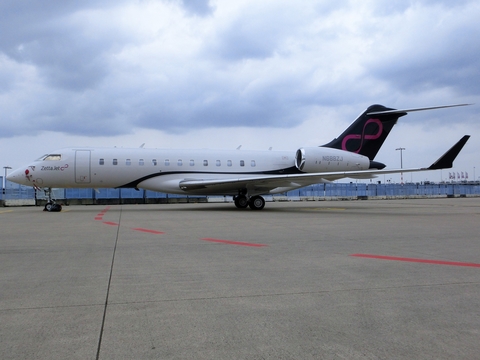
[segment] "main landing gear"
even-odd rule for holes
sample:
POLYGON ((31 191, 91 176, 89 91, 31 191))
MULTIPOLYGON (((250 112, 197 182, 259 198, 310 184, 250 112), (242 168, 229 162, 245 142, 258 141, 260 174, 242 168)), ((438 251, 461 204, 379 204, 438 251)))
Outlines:
POLYGON ((265 207, 265 202, 264 198, 258 195, 248 198, 245 194, 240 194, 236 196, 235 195, 234 200, 235 206, 240 209, 244 208, 249 207, 253 210, 261 210, 265 207))
POLYGON ((56 203, 51 197, 52 189, 50 188, 46 189, 44 189, 45 194, 48 198, 48 202, 46 203, 43 211, 54 212, 59 212, 62 210, 62 206, 61 205, 56 203))

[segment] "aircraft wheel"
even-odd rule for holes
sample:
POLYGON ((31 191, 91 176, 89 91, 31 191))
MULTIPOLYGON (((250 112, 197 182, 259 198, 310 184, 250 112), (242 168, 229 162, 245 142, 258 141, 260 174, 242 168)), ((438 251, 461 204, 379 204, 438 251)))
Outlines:
POLYGON ((62 206, 58 204, 54 203, 52 206, 52 210, 50 211, 55 212, 60 212, 62 210, 62 206))
POLYGON ((249 203, 247 197, 243 195, 239 195, 234 198, 234 202, 236 207, 242 209, 247 207, 249 203))
POLYGON ((249 205, 252 210, 261 210, 263 209, 265 205, 265 201, 263 197, 259 196, 255 196, 250 199, 249 205))
POLYGON ((44 211, 53 212, 60 212, 62 210, 62 206, 58 204, 51 202, 49 202, 45 205, 44 210, 44 211))

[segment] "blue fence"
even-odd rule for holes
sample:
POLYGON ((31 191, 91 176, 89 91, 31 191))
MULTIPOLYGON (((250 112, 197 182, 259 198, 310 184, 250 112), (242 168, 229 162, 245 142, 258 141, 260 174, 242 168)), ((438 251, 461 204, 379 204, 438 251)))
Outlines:
POLYGON ((35 198, 35 191, 32 187, 28 187, 20 185, 7 181, 6 182, 5 187, 3 187, 4 181, 3 177, 0 175, 0 182, 2 189, 0 196, 0 200, 15 199, 31 199, 35 198))
MULTIPOLYGON (((424 196, 428 197, 441 196, 461 196, 465 195, 480 196, 480 183, 453 183, 431 184, 403 184, 347 183, 316 184, 278 195, 293 199, 299 198, 357 198, 380 197, 407 197, 424 196)), ((124 189, 54 189, 53 199, 81 199, 102 200, 115 199, 129 201, 126 199, 139 199, 144 202, 150 199, 174 199, 189 198, 185 195, 173 195, 146 190, 124 189)), ((29 199, 45 199, 43 191, 36 191, 32 188, 20 185, 7 181, 0 195, 0 200, 29 199)), ((4 177, 0 177, 2 186, 4 177)), ((206 198, 196 196, 194 198, 206 198)))
POLYGON ((333 183, 331 184, 318 184, 288 192, 286 196, 315 197, 399 197, 428 196, 426 197, 441 196, 472 195, 480 195, 480 183, 453 183, 431 184, 377 184, 355 183, 333 183))

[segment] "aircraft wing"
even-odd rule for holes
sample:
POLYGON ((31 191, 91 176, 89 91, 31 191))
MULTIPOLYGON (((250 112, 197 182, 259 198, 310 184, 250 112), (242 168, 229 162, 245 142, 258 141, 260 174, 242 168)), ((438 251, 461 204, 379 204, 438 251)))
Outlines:
POLYGON ((324 182, 329 182, 344 178, 368 179, 384 174, 416 172, 452 168, 454 160, 470 137, 469 135, 465 135, 450 149, 430 166, 422 168, 379 170, 347 171, 339 172, 304 173, 298 174, 274 175, 243 175, 229 178, 207 179, 186 179, 180 182, 180 188, 186 192, 198 192, 204 190, 210 193, 216 192, 225 194, 234 192, 240 189, 247 189, 250 195, 280 192, 302 187, 312 184, 324 182))

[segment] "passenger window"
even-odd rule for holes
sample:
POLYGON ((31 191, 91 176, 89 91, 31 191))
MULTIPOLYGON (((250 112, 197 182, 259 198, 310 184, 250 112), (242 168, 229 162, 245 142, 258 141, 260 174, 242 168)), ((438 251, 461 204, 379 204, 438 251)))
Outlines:
POLYGON ((157 166, 157 160, 156 159, 152 159, 152 162, 153 166, 157 166))
POLYGON ((204 160, 203 162, 203 166, 208 166, 208 160, 204 160))
POLYGON ((190 160, 190 166, 194 166, 195 164, 194 160, 192 160, 194 159, 190 160))
POLYGON ((182 159, 179 159, 177 163, 178 166, 183 166, 183 162, 182 159))
POLYGON ((131 164, 131 159, 126 159, 125 164, 128 166, 132 165, 131 164))
POLYGON ((99 165, 104 165, 104 159, 102 158, 100 159, 99 160, 99 165))
POLYGON ((216 167, 221 166, 221 161, 220 160, 216 160, 216 166, 218 166, 216 167))
POLYGON ((255 167, 256 165, 256 164, 255 160, 251 160, 251 167, 255 167))
POLYGON ((227 166, 230 167, 232 166, 232 161, 231 160, 227 160, 227 166))
POLYGON ((169 166, 170 164, 170 163, 169 159, 166 159, 165 162, 165 166, 169 166))
POLYGON ((112 164, 114 165, 118 165, 118 160, 117 159, 113 159, 112 164))
POLYGON ((240 165, 241 167, 245 166, 245 164, 244 160, 240 160, 240 165))
POLYGON ((139 159, 139 165, 142 166, 144 165, 144 159, 139 159))

